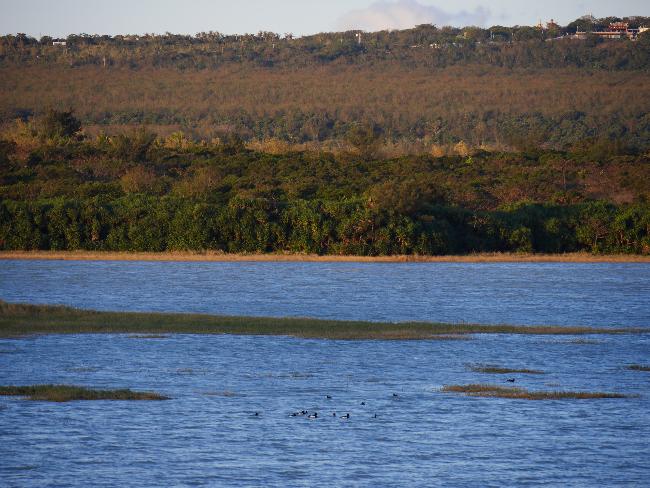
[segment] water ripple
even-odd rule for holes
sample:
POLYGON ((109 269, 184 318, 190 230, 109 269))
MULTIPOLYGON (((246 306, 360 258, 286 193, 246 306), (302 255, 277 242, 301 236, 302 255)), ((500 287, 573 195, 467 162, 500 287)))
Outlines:
POLYGON ((601 345, 586 347, 544 341, 528 336, 485 336, 469 343, 312 341, 288 338, 175 335, 146 345, 122 335, 82 335, 0 340, 0 348, 19 347, 22 354, 0 356, 1 383, 24 384, 62 382, 105 388, 127 387, 142 390, 155 390, 174 398, 166 402, 74 402, 60 405, 0 397, 0 476, 8 486, 136 486, 167 485, 242 486, 332 485, 341 486, 536 486, 541 485, 602 486, 643 484, 650 474, 648 375, 624 369, 624 364, 649 362, 650 354, 639 336, 603 336, 601 345), (466 365, 487 362, 546 370, 542 378, 518 375, 517 384, 530 389, 545 389, 548 382, 563 389, 618 391, 641 396, 620 400, 530 402, 484 398, 469 398, 439 392, 441 385, 470 382, 504 382, 501 376, 470 372, 466 365), (316 420, 288 415, 303 409, 320 414, 316 420), (176 374, 183 367, 197 374, 176 374), (187 349, 202 352, 187 356, 187 349), (570 354, 578 346, 581 354, 570 354))
POLYGON ((327 263, 107 262, 36 261, 0 260, 0 297, 6 301, 68 305, 105 310, 196 312, 230 315, 313 317, 319 318, 384 321, 424 321, 522 324, 650 327, 650 265, 643 263, 327 263))

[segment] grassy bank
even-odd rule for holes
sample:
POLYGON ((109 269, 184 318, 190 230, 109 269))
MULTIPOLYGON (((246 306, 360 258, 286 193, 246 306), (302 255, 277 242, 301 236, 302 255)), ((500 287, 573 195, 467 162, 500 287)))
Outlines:
POLYGON ((423 323, 382 323, 355 321, 339 321, 302 318, 274 318, 217 316, 194 314, 181 314, 102 312, 74 309, 70 307, 11 304, 0 301, 0 336, 7 337, 35 334, 125 333, 134 334, 154 334, 177 333, 201 334, 269 335, 327 339, 364 340, 409 340, 457 338, 475 333, 506 334, 559 335, 645 333, 643 329, 601 329, 585 327, 529 326, 423 323))
POLYGON ((577 400, 592 399, 607 399, 626 398, 629 396, 617 393, 593 392, 555 391, 531 391, 521 388, 507 387, 485 384, 471 384, 469 385, 448 385, 443 387, 441 391, 462 394, 467 396, 531 400, 560 400, 573 399, 577 400))
POLYGON ((464 255, 433 256, 411 255, 379 256, 329 255, 272 253, 266 254, 230 254, 211 251, 201 252, 120 252, 98 251, 0 251, 0 259, 96 261, 104 260, 115 261, 140 261, 239 262, 251 261, 256 262, 404 262, 434 263, 439 262, 497 263, 502 262, 554 262, 585 263, 639 262, 650 263, 650 255, 629 255, 625 254, 609 255, 597 255, 589 253, 546 254, 506 253, 488 253, 464 255))
POLYGON ((53 385, 16 386, 0 386, 0 396, 17 396, 24 397, 30 400, 60 402, 65 402, 77 400, 130 400, 145 401, 166 400, 170 398, 151 392, 135 392, 128 389, 108 390, 98 390, 70 385, 53 385))

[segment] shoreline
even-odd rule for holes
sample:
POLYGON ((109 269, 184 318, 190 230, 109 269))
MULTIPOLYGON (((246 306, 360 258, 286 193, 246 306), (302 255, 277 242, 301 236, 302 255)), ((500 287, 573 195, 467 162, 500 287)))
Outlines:
POLYGON ((316 255, 308 254, 230 254, 212 251, 198 252, 123 252, 101 251, 0 251, 0 260, 53 260, 76 261, 134 261, 187 262, 341 262, 364 263, 650 263, 650 255, 595 255, 588 253, 550 254, 529 254, 491 253, 464 255, 430 256, 409 255, 387 256, 316 255))

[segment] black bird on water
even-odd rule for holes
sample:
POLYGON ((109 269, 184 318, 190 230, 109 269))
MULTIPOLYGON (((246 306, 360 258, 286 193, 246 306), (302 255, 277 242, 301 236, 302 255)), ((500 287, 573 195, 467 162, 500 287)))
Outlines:
POLYGON ((327 399, 332 399, 332 396, 331 395, 327 395, 326 398, 327 399))
POLYGON ((366 405, 366 402, 361 402, 361 405, 364 406, 366 405))
POLYGON ((340 417, 340 418, 344 419, 348 419, 350 418, 350 414, 348 412, 347 414, 340 417))
POLYGON ((395 398, 399 397, 400 396, 396 393, 394 393, 391 395, 395 398))
POLYGON ((506 380, 508 381, 506 382, 514 383, 516 381, 515 378, 511 378, 506 380))
POLYGON ((316 419, 318 418, 318 414, 319 413, 315 412, 307 417, 310 419, 316 419))

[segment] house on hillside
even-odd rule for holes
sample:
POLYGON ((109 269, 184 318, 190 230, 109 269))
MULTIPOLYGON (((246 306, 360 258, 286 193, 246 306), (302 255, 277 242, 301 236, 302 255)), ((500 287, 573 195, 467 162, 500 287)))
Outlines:
MULTIPOLYGON (((629 24, 624 22, 615 22, 609 24, 607 30, 591 32, 590 35, 594 35, 604 39, 625 39, 636 40, 639 34, 648 30, 646 27, 636 28, 629 28, 629 24)), ((576 32, 575 38, 585 38, 590 34, 586 32, 576 32)))

